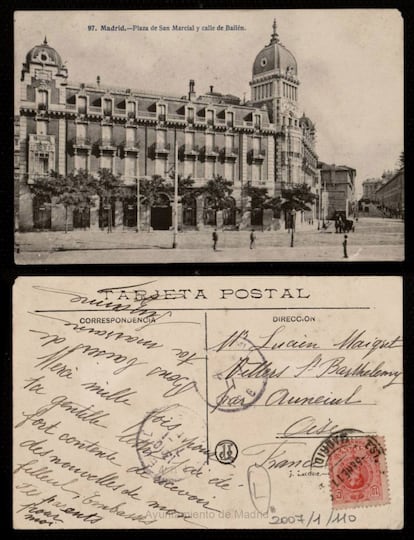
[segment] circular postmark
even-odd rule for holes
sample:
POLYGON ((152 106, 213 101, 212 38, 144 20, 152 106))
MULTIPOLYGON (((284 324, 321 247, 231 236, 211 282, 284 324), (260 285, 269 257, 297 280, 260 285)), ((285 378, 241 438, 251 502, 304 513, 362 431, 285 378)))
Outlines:
POLYGON ((230 440, 223 440, 218 442, 215 448, 215 454, 217 461, 223 464, 232 464, 236 459, 238 455, 238 448, 234 441, 230 440))
POLYGON ((136 442, 135 447, 140 465, 149 475, 158 476, 174 481, 180 481, 193 475, 197 475, 206 462, 206 458, 208 450, 206 445, 204 423, 200 416, 187 407, 180 404, 172 404, 150 411, 142 421, 136 436, 136 442))
POLYGON ((351 428, 343 428, 343 429, 330 433, 330 435, 322 440, 322 442, 318 445, 313 454, 311 460, 311 468, 323 468, 327 467, 329 457, 334 450, 340 445, 347 441, 352 437, 364 435, 362 431, 351 428))
POLYGON ((209 351, 209 364, 212 368, 212 375, 210 380, 208 404, 211 412, 218 410, 222 412, 239 412, 247 409, 257 403, 266 390, 268 375, 268 363, 260 349, 249 339, 242 334, 234 342, 230 348, 209 351))

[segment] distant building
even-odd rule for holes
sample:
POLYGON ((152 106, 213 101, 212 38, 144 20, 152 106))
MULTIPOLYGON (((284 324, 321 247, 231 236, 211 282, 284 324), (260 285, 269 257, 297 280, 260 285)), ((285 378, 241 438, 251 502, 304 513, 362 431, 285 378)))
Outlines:
MULTIPOLYGON (((280 41, 274 24, 270 42, 257 54, 253 63, 250 101, 244 102, 232 95, 216 92, 212 86, 207 93, 196 96, 194 80, 190 80, 188 94, 183 97, 162 96, 155 92, 105 86, 97 76, 96 83, 75 83, 68 80, 68 71, 57 51, 48 44, 46 39, 28 52, 22 69, 19 98, 19 128, 16 132, 15 157, 16 192, 18 199, 16 205, 20 230, 65 229, 65 209, 48 197, 35 195, 33 188, 36 179, 49 175, 51 170, 63 175, 82 169, 94 175, 100 169, 108 169, 120 176, 131 197, 106 203, 99 201, 91 208, 69 212, 69 228, 104 228, 109 216, 115 227, 136 228, 137 214, 141 216, 142 225, 158 229, 171 229, 173 218, 173 205, 169 194, 155 206, 137 213, 135 196, 140 178, 151 178, 154 174, 167 178, 175 164, 175 140, 178 146, 177 172, 184 177, 191 176, 195 181, 194 194, 179 202, 177 219, 180 229, 222 225, 229 228, 247 228, 253 225, 265 225, 263 213, 252 208, 248 212, 249 203, 244 190, 247 185, 267 188, 269 196, 280 196, 283 190, 305 182, 316 194, 318 187, 317 155, 315 150, 316 130, 313 122, 299 111, 299 79, 296 59, 280 41), (220 218, 207 197, 196 190, 218 174, 232 183, 233 191, 220 218)), ((313 203, 310 214, 315 218, 317 203, 313 203)), ((281 226, 277 215, 276 222, 270 225, 281 226)))
POLYGON ((326 198, 321 198, 324 202, 323 214, 326 219, 332 219, 337 211, 344 212, 348 218, 355 212, 355 184, 356 170, 350 167, 343 165, 329 165, 322 162, 320 171, 321 179, 321 189, 327 194, 326 198))
POLYGON ((372 202, 376 202, 376 191, 387 181, 383 178, 371 178, 364 180, 362 184, 363 188, 363 194, 362 198, 368 200, 372 202))
POLYGON ((383 185, 377 190, 376 194, 377 200, 382 210, 390 217, 403 218, 405 209, 404 198, 404 167, 398 171, 383 185))

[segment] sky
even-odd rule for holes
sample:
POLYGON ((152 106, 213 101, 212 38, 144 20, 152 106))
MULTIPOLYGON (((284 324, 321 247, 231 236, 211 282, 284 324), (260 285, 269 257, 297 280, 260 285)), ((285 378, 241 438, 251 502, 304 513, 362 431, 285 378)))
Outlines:
POLYGON ((398 10, 349 9, 345 10, 244 10, 146 11, 23 11, 15 12, 15 96, 19 95, 20 72, 27 52, 47 36, 48 43, 58 51, 68 68, 70 81, 94 83, 98 74, 102 84, 155 92, 162 95, 182 96, 188 93, 188 79, 194 79, 196 94, 206 93, 212 84, 215 91, 232 94, 249 99, 252 64, 259 51, 269 43, 273 19, 277 19, 277 30, 282 44, 293 53, 298 63, 299 91, 299 110, 315 121, 317 132, 317 152, 322 162, 349 165, 357 170, 357 186, 360 195, 362 180, 380 176, 385 169, 394 169, 399 155, 403 148, 403 20, 398 10), (143 27, 147 30, 105 32, 100 30, 101 24, 143 27), (172 31, 172 25, 194 25, 194 31, 172 31), (88 25, 95 25, 99 30, 88 30, 88 25))

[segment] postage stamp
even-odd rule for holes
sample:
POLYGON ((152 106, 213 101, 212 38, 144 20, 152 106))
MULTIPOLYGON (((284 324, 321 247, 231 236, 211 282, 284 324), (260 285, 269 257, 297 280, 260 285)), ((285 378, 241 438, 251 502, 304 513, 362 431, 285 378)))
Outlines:
POLYGON ((362 507, 389 504, 389 497, 386 458, 385 453, 385 446, 383 437, 376 437, 369 435, 349 438, 335 448, 328 458, 328 464, 332 503, 334 508, 362 507))

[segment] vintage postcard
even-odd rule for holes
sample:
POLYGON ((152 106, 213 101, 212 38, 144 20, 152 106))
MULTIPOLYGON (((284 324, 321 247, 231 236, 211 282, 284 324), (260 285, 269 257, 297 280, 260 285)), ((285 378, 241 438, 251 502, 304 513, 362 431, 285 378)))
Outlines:
POLYGON ((404 201, 403 20, 398 10, 386 9, 321 10, 65 11, 16 11, 15 16, 15 129, 14 152, 15 214, 15 261, 19 264, 220 262, 259 261, 376 261, 404 259, 404 201))
POLYGON ((20 277, 14 286, 13 405, 13 516, 15 529, 135 529, 166 528, 307 529, 366 528, 399 529, 403 527, 403 450, 402 279, 398 277, 248 277, 20 277))

